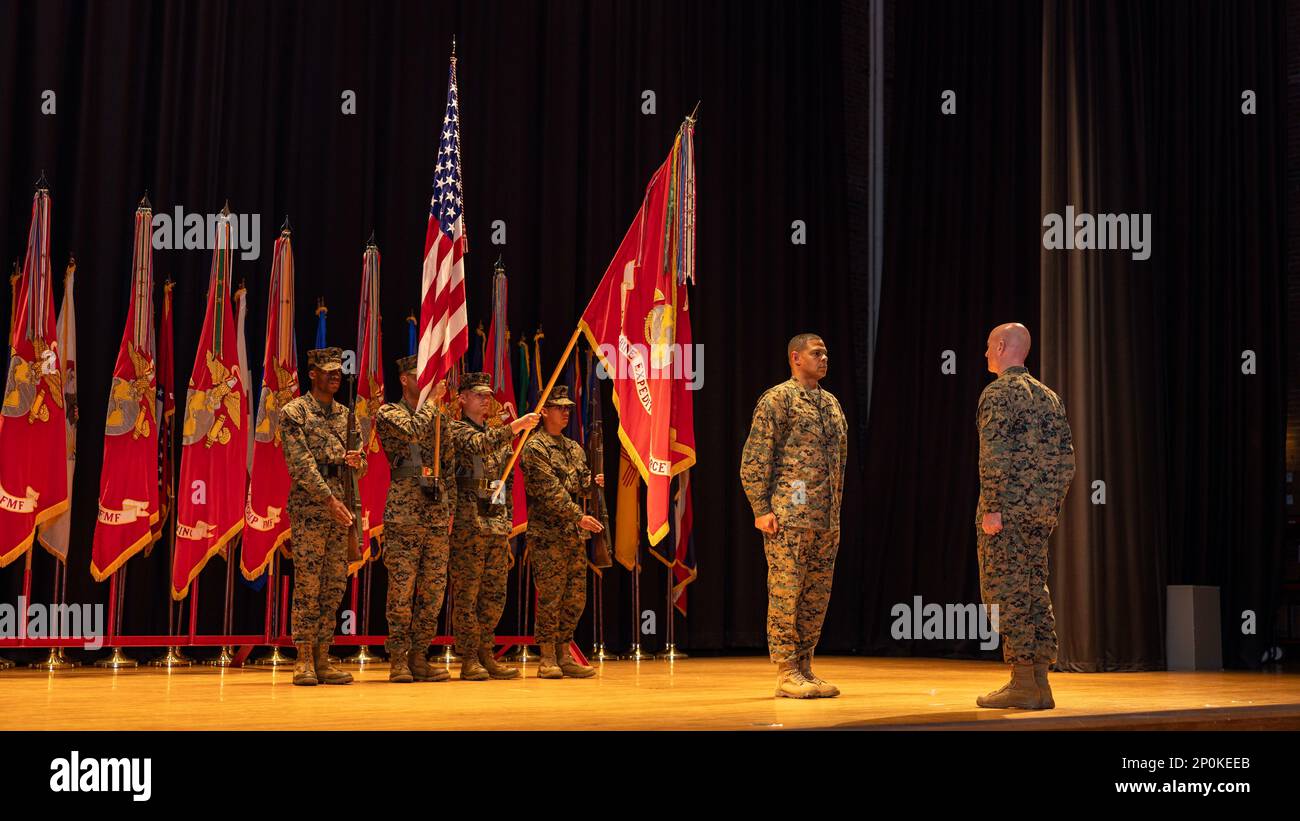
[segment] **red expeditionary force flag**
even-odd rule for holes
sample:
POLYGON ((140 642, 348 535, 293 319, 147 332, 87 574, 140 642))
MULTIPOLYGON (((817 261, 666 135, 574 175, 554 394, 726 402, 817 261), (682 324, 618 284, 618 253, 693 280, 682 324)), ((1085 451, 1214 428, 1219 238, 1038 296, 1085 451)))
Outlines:
POLYGON ((48 190, 42 186, 34 194, 26 255, 16 293, 10 336, 10 359, 0 420, 0 511, 0 567, 9 564, 30 550, 38 525, 60 515, 68 505, 67 464, 64 398, 50 270, 50 199, 48 190))
POLYGON ((448 95, 434 173, 434 192, 431 199, 424 251, 419 329, 418 364, 420 403, 424 402, 436 382, 445 377, 468 348, 469 339, 464 282, 464 255, 468 249, 466 223, 464 218, 459 131, 459 103, 457 95, 456 58, 453 53, 450 64, 448 95))
POLYGON ((362 450, 367 461, 367 471, 358 481, 362 505, 362 528, 365 547, 360 561, 351 565, 348 572, 356 572, 371 556, 371 539, 382 538, 384 509, 391 480, 391 469, 380 443, 374 420, 378 410, 385 402, 380 312, 380 252, 372 242, 367 245, 363 257, 363 270, 358 329, 357 357, 356 416, 362 450))
POLYGON ((182 429, 182 450, 176 502, 176 545, 171 584, 173 599, 183 599, 205 563, 243 529, 247 477, 247 418, 246 375, 240 371, 233 301, 230 295, 232 232, 228 208, 224 210, 217 224, 204 323, 188 386, 182 429))
POLYGON ((245 524, 241 549, 241 572, 248 580, 256 579, 267 567, 276 550, 291 536, 291 522, 286 508, 291 483, 282 449, 279 420, 281 409, 299 394, 298 361, 294 329, 294 260, 289 230, 286 226, 276 240, 270 280, 261 391, 254 430, 254 453, 244 518, 245 524))
POLYGON ((98 581, 104 581, 130 558, 162 535, 157 526, 160 516, 157 385, 153 304, 152 211, 146 199, 135 212, 130 302, 109 393, 97 520, 93 536, 91 574, 98 581))
POLYGON ((647 486, 647 530, 652 546, 670 532, 670 479, 695 463, 693 420, 687 383, 690 336, 685 309, 686 283, 694 278, 694 191, 693 122, 688 119, 679 131, 670 155, 650 180, 642 204, 579 323, 613 384, 613 400, 619 416, 618 436, 647 486))

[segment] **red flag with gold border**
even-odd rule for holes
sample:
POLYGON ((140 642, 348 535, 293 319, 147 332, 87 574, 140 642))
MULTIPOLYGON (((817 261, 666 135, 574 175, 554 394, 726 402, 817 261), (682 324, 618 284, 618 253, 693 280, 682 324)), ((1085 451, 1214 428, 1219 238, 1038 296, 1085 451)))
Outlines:
POLYGON ((68 506, 67 462, 64 399, 50 269, 50 196, 42 186, 33 197, 27 248, 11 321, 9 366, 0 418, 0 464, 0 567, 22 556, 31 547, 38 525, 61 514, 68 506))
POLYGON ((256 579, 264 571, 277 549, 290 537, 291 522, 286 508, 291 483, 282 449, 279 422, 280 409, 299 394, 298 361, 294 330, 294 261, 289 230, 286 226, 276 240, 270 282, 261 390, 254 429, 254 450, 241 550, 241 571, 247 579, 256 579))
POLYGON ((135 212, 130 302, 109 393, 98 510, 92 545, 91 574, 98 582, 107 579, 115 570, 158 537, 159 514, 157 383, 153 305, 152 210, 146 198, 135 212))
POLYGON ((376 413, 385 401, 381 332, 381 319, 379 311, 380 253, 373 240, 367 245, 363 258, 363 270, 358 332, 357 355, 356 415, 362 449, 367 461, 367 471, 358 481, 362 503, 362 527, 364 532, 365 550, 361 561, 351 565, 348 572, 356 572, 372 555, 372 540, 382 539, 384 510, 391 480, 390 467, 380 443, 374 421, 376 413))
POLYGON ((613 385, 613 400, 619 416, 618 437, 647 486, 647 530, 652 546, 669 533, 671 477, 695 464, 694 436, 688 413, 674 406, 680 398, 685 371, 678 333, 678 314, 687 281, 694 281, 694 193, 693 122, 688 119, 681 127, 669 156, 652 177, 640 208, 579 323, 613 385))
POLYGON ((176 545, 171 584, 172 598, 182 599, 206 563, 243 529, 247 470, 247 416, 246 375, 240 370, 234 304, 231 298, 232 230, 229 210, 225 208, 217 222, 204 323, 188 387, 182 427, 182 450, 176 504, 176 545))

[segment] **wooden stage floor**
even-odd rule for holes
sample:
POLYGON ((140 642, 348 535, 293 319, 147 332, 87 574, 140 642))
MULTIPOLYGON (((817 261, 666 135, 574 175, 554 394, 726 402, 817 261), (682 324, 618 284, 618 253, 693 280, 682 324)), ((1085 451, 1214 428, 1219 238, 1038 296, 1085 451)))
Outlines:
POLYGON ((724 657, 665 662, 608 662, 592 680, 538 680, 535 665, 526 665, 524 678, 513 681, 462 682, 456 678, 444 683, 388 684, 386 664, 352 671, 358 680, 348 686, 293 687, 288 670, 187 668, 168 672, 146 667, 116 672, 82 668, 54 673, 21 669, 0 671, 0 729, 152 730, 157 729, 234 730, 244 729, 723 730, 794 728, 893 729, 1300 729, 1300 674, 1251 672, 1052 674, 1057 709, 1048 711, 985 710, 974 706, 975 697, 1004 683, 1006 667, 992 662, 819 656, 817 671, 844 691, 839 698, 801 701, 773 698, 774 668, 764 657, 724 657))

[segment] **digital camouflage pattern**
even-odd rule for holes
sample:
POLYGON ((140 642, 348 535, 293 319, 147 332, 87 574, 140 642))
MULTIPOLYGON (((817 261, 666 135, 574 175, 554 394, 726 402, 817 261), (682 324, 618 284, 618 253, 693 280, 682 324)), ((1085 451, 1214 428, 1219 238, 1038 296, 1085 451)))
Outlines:
POLYGON ((467 418, 462 420, 453 420, 448 424, 455 451, 456 494, 455 507, 455 525, 457 529, 468 528, 479 531, 508 535, 512 528, 512 496, 513 476, 508 478, 502 505, 479 504, 490 502, 494 493, 491 484, 499 479, 512 454, 512 436, 508 426, 492 426, 480 425, 467 418))
POLYGON ((767 628, 770 659, 778 664, 809 654, 816 648, 830 598, 834 568, 839 542, 839 531, 781 527, 776 534, 764 534, 764 547, 768 565, 768 582, 769 598, 767 628))
POLYGON ((840 513, 848 444, 846 423, 839 401, 825 388, 806 389, 793 378, 766 391, 758 401, 742 454, 740 478, 755 517, 775 512, 778 533, 763 535, 768 568, 768 643, 771 661, 783 663, 815 649, 829 602, 839 539, 840 513))
POLYGON ((454 589, 453 615, 456 651, 460 656, 473 655, 481 645, 493 643, 496 627, 505 608, 507 588, 508 558, 507 536, 500 534, 468 531, 457 528, 453 531, 450 565, 454 589))
POLYGON ((445 416, 440 444, 442 499, 435 503, 421 486, 434 484, 433 476, 422 476, 425 466, 431 470, 436 457, 434 451, 436 403, 428 400, 417 412, 405 400, 384 404, 376 413, 376 431, 391 467, 391 480, 385 508, 384 550, 383 559, 389 577, 386 610, 388 625, 387 649, 391 652, 426 651, 437 631, 437 621, 446 588, 450 545, 449 529, 453 507, 455 470, 454 450, 445 416))
POLYGON ((1055 621, 1048 586, 1048 541, 1076 468, 1071 433, 1063 403, 1053 391, 1031 376, 1023 366, 1006 368, 980 395, 978 414, 980 496, 976 514, 977 548, 982 599, 986 605, 996 604, 1004 658, 1007 663, 1054 663, 1058 654, 1055 621), (982 524, 985 513, 1000 513, 1002 531, 993 535, 984 534, 982 524))
MULTIPOLYGON (((325 507, 331 498, 343 499, 343 480, 338 474, 323 477, 318 465, 344 465, 348 409, 336 400, 325 406, 308 393, 286 403, 281 413, 282 450, 292 483, 287 503, 290 520, 294 574, 294 587, 292 607, 292 630, 295 643, 329 643, 333 638, 336 612, 346 583, 348 529, 333 520, 325 507)), ((366 463, 363 455, 360 472, 364 475, 366 463)))
POLYGON ((766 391, 760 398, 754 411, 750 433, 743 448, 740 472, 742 483, 755 517, 774 512, 781 527, 798 527, 828 530, 838 530, 848 442, 846 422, 838 400, 826 389, 807 390, 795 380, 791 379, 766 391))
MULTIPOLYGON (((508 567, 508 536, 512 527, 512 478, 508 479, 500 504, 492 504, 492 483, 499 479, 512 454, 510 427, 480 425, 467 418, 453 421, 449 425, 455 452, 456 494, 450 558, 451 576, 454 589, 453 620, 457 653, 463 655, 475 653, 482 644, 491 642, 505 605, 508 567)), ((463 390, 466 377, 479 378, 474 373, 462 378, 463 390)))
POLYGON ((528 531, 530 539, 564 540, 579 539, 590 534, 577 526, 585 513, 580 500, 592 481, 584 450, 577 442, 562 434, 553 436, 543 431, 536 431, 527 441, 520 456, 524 476, 529 518, 528 531))
POLYGON ((578 499, 592 481, 584 450, 578 443, 562 434, 553 436, 543 431, 534 434, 525 445, 520 457, 524 474, 529 517, 528 533, 533 576, 537 589, 535 637, 540 645, 550 642, 569 643, 586 604, 587 569, 585 540, 591 534, 577 526, 585 512, 578 499))

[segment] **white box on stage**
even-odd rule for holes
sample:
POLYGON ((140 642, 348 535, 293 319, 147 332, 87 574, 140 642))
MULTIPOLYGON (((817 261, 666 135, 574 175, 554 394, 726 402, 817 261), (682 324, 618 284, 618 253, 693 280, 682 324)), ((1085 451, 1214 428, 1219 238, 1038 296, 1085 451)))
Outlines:
POLYGON ((1194 585, 1168 585, 1167 590, 1167 611, 1166 656, 1168 670, 1222 670, 1222 661, 1220 614, 1220 589, 1216 586, 1194 585))

